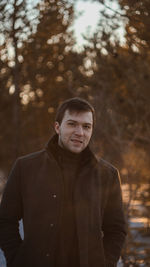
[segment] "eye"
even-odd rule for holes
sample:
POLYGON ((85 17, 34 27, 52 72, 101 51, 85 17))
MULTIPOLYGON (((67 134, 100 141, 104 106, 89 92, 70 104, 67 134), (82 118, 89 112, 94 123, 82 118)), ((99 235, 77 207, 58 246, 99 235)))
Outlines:
POLYGON ((89 125, 85 125, 83 126, 85 130, 86 128, 87 130, 91 129, 91 126, 89 125))
POLYGON ((73 122, 68 122, 68 125, 73 126, 76 124, 73 122))

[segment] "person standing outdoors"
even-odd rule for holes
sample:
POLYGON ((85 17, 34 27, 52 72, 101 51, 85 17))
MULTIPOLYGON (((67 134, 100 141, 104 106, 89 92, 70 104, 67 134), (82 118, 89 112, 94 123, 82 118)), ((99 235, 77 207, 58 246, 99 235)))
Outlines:
POLYGON ((49 141, 43 150, 18 158, 15 163, 10 173, 4 192, 0 208, 0 245, 5 255, 8 267, 111 267, 115 267, 120 256, 121 250, 125 240, 126 232, 126 225, 124 217, 120 180, 117 169, 107 162, 102 159, 97 159, 91 150, 89 145, 94 128, 95 120, 95 112, 93 106, 85 100, 80 98, 72 98, 63 102, 57 111, 54 128, 56 133, 49 141), (24 239, 22 240, 19 233, 19 220, 23 219, 24 235, 24 239))

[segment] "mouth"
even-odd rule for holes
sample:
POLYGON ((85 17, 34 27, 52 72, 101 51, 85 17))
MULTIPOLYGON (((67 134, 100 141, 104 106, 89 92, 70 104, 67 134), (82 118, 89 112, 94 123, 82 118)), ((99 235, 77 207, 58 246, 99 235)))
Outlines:
POLYGON ((83 141, 76 139, 71 139, 72 142, 78 144, 82 144, 83 142, 83 141))

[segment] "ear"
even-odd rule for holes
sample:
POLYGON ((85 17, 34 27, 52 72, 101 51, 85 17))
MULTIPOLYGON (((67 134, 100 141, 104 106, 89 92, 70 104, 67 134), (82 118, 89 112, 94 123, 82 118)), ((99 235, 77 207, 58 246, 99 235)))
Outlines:
POLYGON ((56 133, 59 134, 59 130, 60 126, 58 122, 56 121, 55 120, 54 126, 56 133))

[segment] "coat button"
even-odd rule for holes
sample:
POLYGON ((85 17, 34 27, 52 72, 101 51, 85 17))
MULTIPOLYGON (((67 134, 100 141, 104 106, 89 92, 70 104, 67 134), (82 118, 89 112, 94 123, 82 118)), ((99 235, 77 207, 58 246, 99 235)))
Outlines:
POLYGON ((103 239, 104 235, 104 232, 102 230, 101 232, 101 236, 103 239))
POLYGON ((56 194, 53 194, 53 198, 56 198, 56 194))
POLYGON ((55 225, 52 223, 49 225, 52 227, 55 225))
POLYGON ((49 257, 51 255, 48 253, 47 252, 46 257, 49 257))

